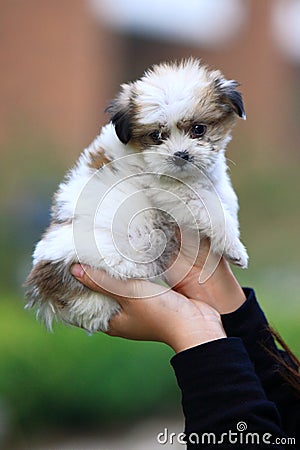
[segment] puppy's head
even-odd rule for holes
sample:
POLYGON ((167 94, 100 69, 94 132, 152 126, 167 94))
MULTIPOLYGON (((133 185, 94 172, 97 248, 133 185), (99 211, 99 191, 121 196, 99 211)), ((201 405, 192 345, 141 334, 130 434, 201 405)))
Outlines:
POLYGON ((111 120, 115 127, 116 133, 122 143, 132 145, 136 151, 143 152, 147 166, 150 171, 172 175, 190 175, 193 165, 206 172, 210 172, 219 154, 225 147, 230 138, 231 130, 238 117, 245 118, 245 113, 241 93, 237 90, 238 84, 235 80, 226 80, 219 70, 210 70, 195 59, 189 59, 178 63, 165 63, 155 66, 144 74, 140 79, 133 83, 123 85, 120 93, 107 109, 111 116, 111 120))

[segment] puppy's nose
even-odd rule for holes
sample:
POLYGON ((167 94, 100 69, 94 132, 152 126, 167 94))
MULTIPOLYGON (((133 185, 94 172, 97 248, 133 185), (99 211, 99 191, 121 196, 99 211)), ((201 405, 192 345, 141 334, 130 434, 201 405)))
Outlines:
POLYGON ((190 160, 190 158, 189 154, 186 150, 184 151, 178 151, 174 153, 174 158, 173 156, 174 163, 178 166, 182 166, 187 163, 186 162, 190 160))

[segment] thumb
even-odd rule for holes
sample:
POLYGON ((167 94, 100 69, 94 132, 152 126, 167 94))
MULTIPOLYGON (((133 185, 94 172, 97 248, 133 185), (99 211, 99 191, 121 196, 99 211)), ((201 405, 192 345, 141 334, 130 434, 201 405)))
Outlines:
POLYGON ((122 280, 109 275, 103 270, 97 269, 87 265, 81 264, 73 264, 70 269, 71 274, 79 281, 87 287, 94 291, 105 294, 116 299, 122 303, 122 300, 137 298, 148 298, 163 294, 171 289, 168 287, 159 285, 146 280, 132 279, 122 280))

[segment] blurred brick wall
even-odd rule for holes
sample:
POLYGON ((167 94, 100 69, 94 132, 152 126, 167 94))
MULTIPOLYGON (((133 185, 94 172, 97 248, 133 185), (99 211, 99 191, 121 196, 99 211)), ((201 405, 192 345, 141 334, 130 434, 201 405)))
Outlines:
MULTIPOLYGON (((247 114, 247 124, 239 123, 239 132, 234 135, 242 139, 244 145, 250 147, 254 159, 261 161, 268 158, 270 153, 280 160, 283 147, 284 149, 283 158, 298 152, 298 148, 300 141, 299 127, 295 126, 297 119, 297 108, 294 94, 299 91, 299 83, 297 67, 291 65, 280 51, 273 37, 271 24, 273 0, 249 0, 247 3, 249 7, 247 21, 234 40, 219 47, 213 49, 190 47, 165 42, 159 43, 148 38, 140 39, 139 37, 131 38, 131 52, 129 65, 136 65, 134 76, 141 73, 143 68, 157 61, 184 57, 192 55, 200 57, 207 64, 215 68, 221 68, 226 77, 240 81, 247 114)), ((233 147, 237 142, 235 136, 233 147)))
POLYGON ((116 49, 113 36, 99 27, 89 12, 86 2, 81 0, 0 0, 0 50, 1 60, 0 83, 0 143, 4 143, 12 138, 17 139, 15 135, 21 132, 43 134, 51 136, 51 140, 66 144, 66 148, 75 145, 79 149, 93 137, 104 119, 103 110, 111 93, 111 87, 113 80, 113 63, 109 63, 116 49))
MULTIPOLYGON (((283 131, 289 128, 288 118, 289 106, 289 92, 285 87, 289 85, 292 75, 291 69, 287 64, 276 45, 271 32, 271 16, 272 0, 261 1, 253 0, 250 3, 248 22, 236 41, 230 47, 206 56, 216 65, 223 68, 228 77, 235 78, 242 83, 241 90, 245 99, 247 118, 247 128, 251 137, 251 143, 257 143, 273 145, 277 147, 286 143, 283 131)), ((261 152, 267 149, 261 148, 252 150, 261 152)))
POLYGON ((5 152, 5 143, 25 133, 46 136, 66 147, 66 157, 70 158, 92 139, 102 123, 108 119, 102 113, 108 101, 118 88, 119 81, 125 81, 129 66, 136 66, 140 73, 151 63, 170 58, 193 55, 202 57, 208 64, 222 68, 226 75, 238 79, 242 84, 248 120, 246 129, 253 151, 259 154, 265 142, 278 148, 283 145, 292 146, 299 142, 299 129, 289 134, 291 113, 290 100, 293 90, 289 91, 293 80, 294 72, 279 53, 271 36, 270 23, 270 11, 272 0, 261 1, 251 0, 248 22, 236 40, 225 48, 212 51, 199 48, 162 43, 155 41, 141 49, 140 55, 130 48, 130 39, 124 35, 108 30, 93 17, 86 0, 0 0, 0 50, 1 60, 0 83, 0 151, 5 152))

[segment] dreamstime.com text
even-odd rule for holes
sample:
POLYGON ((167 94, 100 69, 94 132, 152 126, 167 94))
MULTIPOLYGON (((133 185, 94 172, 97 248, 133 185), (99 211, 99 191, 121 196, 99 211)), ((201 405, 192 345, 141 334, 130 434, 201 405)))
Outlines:
POLYGON ((182 432, 181 433, 169 432, 168 428, 164 428, 164 430, 157 434, 157 442, 162 445, 168 444, 172 445, 176 443, 184 445, 189 443, 192 444, 213 445, 226 444, 263 445, 296 445, 295 438, 291 437, 275 437, 270 433, 267 432, 262 434, 247 431, 247 426, 246 422, 241 421, 236 424, 236 430, 229 430, 219 435, 212 432, 205 432, 200 434, 196 433, 191 433, 188 435, 182 432))

